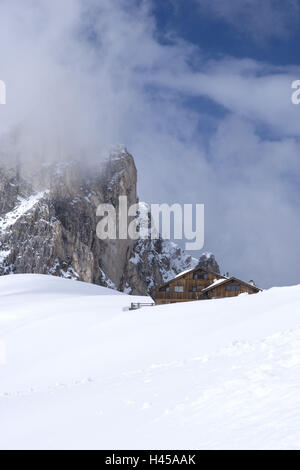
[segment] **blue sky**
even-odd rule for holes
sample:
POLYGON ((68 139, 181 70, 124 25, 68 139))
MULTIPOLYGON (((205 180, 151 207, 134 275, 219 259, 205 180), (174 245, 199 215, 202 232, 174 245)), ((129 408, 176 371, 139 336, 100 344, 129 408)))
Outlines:
MULTIPOLYGON (((208 227, 205 248, 216 253, 221 264, 245 277, 251 273, 264 286, 299 282, 297 265, 300 253, 296 238, 290 233, 295 230, 299 235, 299 211, 296 206, 299 199, 299 129, 297 121, 295 127, 287 125, 292 121, 300 120, 300 109, 294 109, 294 119, 290 116, 286 126, 280 125, 285 121, 279 105, 275 111, 278 120, 277 124, 259 112, 247 113, 241 119, 240 110, 230 108, 224 100, 218 100, 211 94, 187 95, 185 102, 186 106, 199 113, 197 131, 203 142, 207 160, 211 169, 216 168, 216 179, 209 190, 205 184, 205 194, 199 189, 206 204, 208 227), (212 193, 218 192, 220 198, 229 201, 230 206, 224 224, 220 224, 221 214, 218 214, 218 201, 212 193), (279 173, 272 172, 272 157, 274 165, 280 160, 282 167, 279 173), (235 206, 239 206, 245 196, 245 215, 242 208, 235 207, 232 199, 237 198, 235 206), (291 166, 291 149, 294 145, 294 161, 291 166), (276 199, 275 191, 282 192, 280 201, 276 199), (223 162, 215 156, 223 153, 223 162), (244 131, 244 145, 240 141, 244 131), (223 184, 225 195, 219 187, 223 184), (221 233, 225 227, 229 233, 221 233), (241 264, 235 257, 241 258, 241 264), (241 152, 237 157, 236 152, 241 152)), ((270 81, 269 97, 262 104, 270 114, 274 112, 269 100, 277 101, 282 92, 286 92, 286 107, 291 107, 288 101, 289 80, 287 78, 284 91, 281 84, 274 86, 274 81, 294 73, 296 79, 299 56, 297 45, 300 40, 300 5, 298 1, 285 2, 267 1, 262 9, 259 1, 211 1, 208 9, 208 2, 199 0, 181 1, 168 0, 164 2, 155 1, 153 5, 158 35, 160 39, 167 36, 180 38, 196 46, 198 55, 195 59, 196 66, 212 61, 220 62, 225 61, 224 74, 230 71, 230 61, 252 61, 258 71, 249 74, 255 83, 253 88, 259 89, 260 76, 270 81), (223 10, 225 2, 228 6, 223 10)), ((246 87, 241 92, 241 105, 247 91, 246 87)))
POLYGON ((217 57, 221 55, 228 55, 241 58, 250 57, 256 60, 268 62, 275 65, 282 65, 299 64, 299 55, 296 45, 300 40, 299 17, 299 6, 298 1, 280 1, 276 2, 262 1, 228 1, 224 0, 211 2, 198 0, 168 0, 162 1, 154 0, 154 10, 159 30, 163 32, 171 29, 178 35, 188 41, 198 45, 208 56, 217 57), (258 17, 264 14, 271 19, 268 24, 264 23, 263 31, 256 23, 255 9, 258 17), (218 13, 217 5, 227 5, 227 11, 232 21, 218 13), (247 20, 247 4, 252 6, 253 16, 249 15, 247 20), (272 22, 275 15, 277 28, 272 22), (239 24, 241 18, 243 24, 239 24), (210 2, 210 8, 207 7, 210 2))
POLYGON ((0 134, 4 136, 18 128, 17 149, 24 161, 28 158, 46 159, 74 155, 84 158, 98 158, 104 148, 116 143, 123 143, 134 156, 138 171, 140 198, 150 203, 205 203, 205 250, 214 253, 222 269, 246 280, 253 279, 264 287, 299 283, 300 233, 299 203, 300 195, 300 107, 291 104, 291 82, 300 78, 298 46, 300 38, 300 0, 152 0, 64 0, 64 15, 60 0, 13 0, 1 0, 0 7, 0 77, 7 84, 8 104, 0 109, 0 134))

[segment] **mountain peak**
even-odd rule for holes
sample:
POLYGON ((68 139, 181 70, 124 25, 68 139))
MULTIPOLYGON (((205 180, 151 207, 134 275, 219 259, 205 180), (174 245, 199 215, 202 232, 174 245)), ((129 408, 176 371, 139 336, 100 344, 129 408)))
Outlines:
MULTIPOLYGON (((197 266, 197 260, 186 254, 174 243, 160 238, 156 240, 119 240, 100 240, 95 233, 99 220, 95 214, 100 203, 111 203, 118 213, 120 195, 127 195, 128 206, 138 203, 137 190, 137 172, 132 155, 122 146, 117 146, 103 159, 86 162, 79 160, 72 160, 45 164, 31 172, 24 172, 21 177, 14 168, 9 171, 0 169, 0 217, 0 274, 21 273, 51 274, 56 276, 89 282, 137 294, 144 294, 154 287, 175 276, 181 271, 197 266)), ((205 258, 208 265, 214 266, 214 256, 205 258)))

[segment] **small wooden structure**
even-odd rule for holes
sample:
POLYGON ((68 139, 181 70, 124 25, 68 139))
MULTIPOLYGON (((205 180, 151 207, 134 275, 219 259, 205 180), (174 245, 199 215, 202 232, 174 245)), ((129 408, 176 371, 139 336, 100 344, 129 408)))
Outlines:
POLYGON ((256 287, 253 281, 245 282, 234 277, 224 276, 214 272, 205 270, 199 267, 180 274, 170 281, 157 288, 153 289, 150 296, 155 300, 156 304, 165 304, 198 300, 211 299, 236 296, 242 293, 254 294, 262 290, 256 287))
POLYGON ((155 306, 155 303, 151 302, 147 303, 142 303, 136 302, 138 303, 131 303, 131 308, 130 306, 129 310, 137 310, 143 307, 147 307, 151 306, 149 307, 155 306))

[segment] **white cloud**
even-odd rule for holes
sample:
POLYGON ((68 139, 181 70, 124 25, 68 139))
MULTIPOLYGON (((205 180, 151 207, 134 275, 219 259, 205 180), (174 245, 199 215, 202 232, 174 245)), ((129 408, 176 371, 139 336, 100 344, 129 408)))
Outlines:
POLYGON ((203 63, 199 70, 188 69, 185 62, 181 64, 181 70, 177 72, 171 69, 167 70, 162 70, 154 76, 148 75, 148 80, 161 86, 172 88, 178 92, 192 96, 203 96, 208 97, 215 102, 230 111, 270 127, 274 131, 288 135, 300 135, 300 129, 299 108, 291 103, 292 94, 291 85, 294 79, 300 76, 300 67, 274 67, 248 59, 225 58, 218 61, 211 61, 203 63))
POLYGON ((299 191, 294 180, 299 177, 300 108, 291 105, 291 81, 300 77, 299 68, 278 69, 249 60, 222 59, 216 62, 203 62, 201 51, 178 38, 164 45, 158 41, 150 1, 120 0, 64 0, 20 1, 1 0, 0 8, 1 77, 7 84, 7 105, 0 108, 0 135, 14 128, 15 143, 14 150, 24 158, 41 159, 74 155, 98 157, 105 146, 120 142, 125 144, 135 157, 139 172, 139 194, 150 202, 206 203, 206 249, 214 251, 225 269, 247 278, 253 277, 264 284, 297 282, 299 250, 296 241, 300 235, 298 212, 299 191), (205 109, 187 107, 185 99, 208 98, 223 107, 225 117, 210 116, 205 109), (201 127, 208 120, 215 130, 206 146, 208 137, 201 127), (272 137, 267 138, 264 129, 271 133, 272 137))

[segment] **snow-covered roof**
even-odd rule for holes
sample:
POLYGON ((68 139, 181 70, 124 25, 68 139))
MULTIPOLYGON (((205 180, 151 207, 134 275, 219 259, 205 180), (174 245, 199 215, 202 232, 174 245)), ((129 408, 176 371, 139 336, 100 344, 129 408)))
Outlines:
POLYGON ((223 283, 227 280, 229 279, 225 278, 227 279, 222 278, 220 279, 215 279, 213 283, 202 290, 203 291, 207 290, 216 286, 219 284, 223 283))
POLYGON ((189 269, 178 274, 172 278, 168 280, 161 285, 156 288, 161 288, 168 285, 171 282, 175 279, 178 279, 190 272, 203 271, 214 275, 217 277, 221 278, 222 281, 227 279, 226 277, 220 274, 207 269, 203 268, 200 266, 196 266, 195 268, 189 269))
POLYGON ((229 277, 231 278, 225 278, 213 281, 215 282, 201 291, 204 293, 215 288, 217 286, 231 281, 235 281, 239 283, 241 283, 257 290, 260 291, 261 289, 254 285, 250 283, 246 282, 234 277, 229 277))
POLYGON ((184 271, 183 271, 175 276, 175 279, 184 275, 190 272, 191 271, 195 270, 193 269, 188 269, 184 271))

